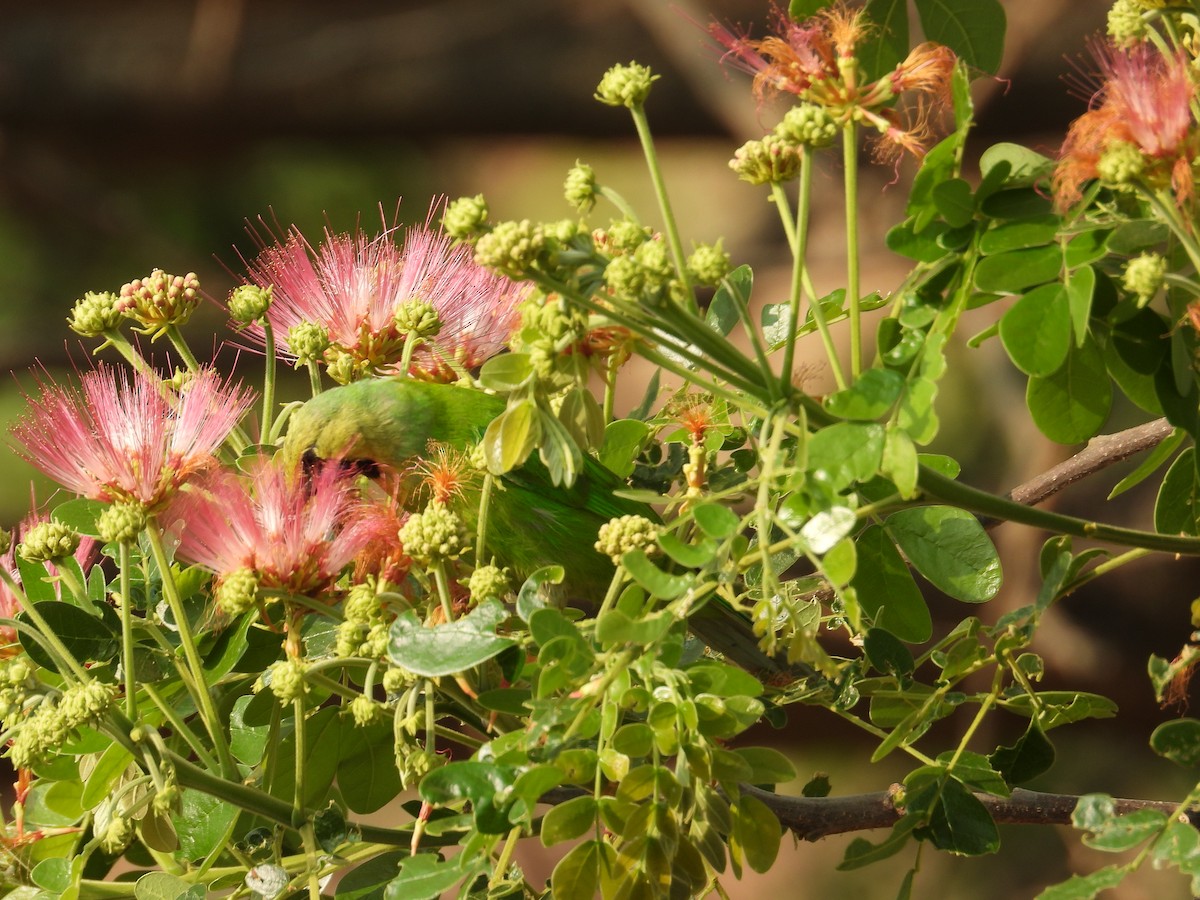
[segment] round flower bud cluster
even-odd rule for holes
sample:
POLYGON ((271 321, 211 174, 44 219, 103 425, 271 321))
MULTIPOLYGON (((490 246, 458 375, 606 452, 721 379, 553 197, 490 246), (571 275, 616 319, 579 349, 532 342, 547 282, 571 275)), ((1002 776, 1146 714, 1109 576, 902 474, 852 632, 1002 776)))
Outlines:
POLYGON ((260 683, 268 687, 282 705, 287 705, 307 694, 309 689, 305 679, 305 664, 300 660, 290 657, 272 664, 260 679, 260 683))
POLYGON ((531 299, 522 306, 522 326, 519 332, 516 349, 527 353, 538 378, 549 379, 553 377, 564 354, 567 350, 583 341, 587 332, 587 316, 578 311, 566 308, 560 300, 546 301, 539 296, 531 299))
POLYGON ((613 519, 601 526, 594 546, 597 551, 610 557, 615 565, 619 565, 624 553, 640 549, 644 550, 654 545, 657 539, 658 527, 646 517, 635 515, 625 515, 613 519))
POLYGON ((136 833, 135 826, 131 819, 121 814, 112 815, 100 836, 100 849, 105 853, 111 855, 118 855, 127 848, 132 841, 136 833))
POLYGON ((480 236, 476 241, 474 258, 476 263, 518 280, 522 278, 535 267, 545 247, 545 235, 539 226, 527 219, 519 221, 506 221, 497 223, 491 231, 480 236))
POLYGON ((117 306, 118 296, 111 292, 89 292, 77 300, 67 321, 71 329, 82 336, 92 338, 102 336, 105 332, 116 329, 123 317, 123 313, 117 306))
POLYGON ((341 657, 363 656, 372 657, 382 656, 382 652, 375 645, 373 634, 383 623, 382 609, 376 594, 376 586, 372 579, 352 586, 343 604, 343 620, 337 628, 336 654, 341 657))
POLYGON ((484 233, 489 211, 483 195, 479 194, 474 197, 462 197, 448 204, 442 218, 442 229, 451 237, 459 241, 470 241, 484 233))
POLYGON ((97 528, 99 536, 104 543, 134 544, 147 524, 148 516, 144 505, 136 502, 122 501, 113 504, 106 508, 97 519, 97 528))
POLYGON ((696 246, 686 262, 689 274, 696 284, 700 285, 717 286, 729 272, 731 267, 731 256, 721 248, 721 240, 714 245, 704 244, 696 246))
POLYGON ((397 332, 420 338, 428 338, 437 335, 441 329, 442 323, 437 310, 429 301, 414 297, 397 304, 394 315, 397 332))
POLYGON ((596 203, 597 184, 594 171, 590 166, 577 161, 575 166, 569 170, 564 183, 564 194, 566 201, 582 215, 587 215, 592 209, 596 203))
POLYGON ((233 320, 245 324, 261 319, 266 313, 272 301, 273 288, 270 286, 263 288, 257 285, 245 284, 234 289, 231 293, 228 300, 228 309, 233 320))
POLYGON ((1167 261, 1162 255, 1151 253, 1143 253, 1127 262, 1121 283, 1127 292, 1138 297, 1138 306, 1146 306, 1163 285, 1167 271, 1167 261))
POLYGON ((296 359, 297 366, 319 362, 323 360, 325 351, 329 348, 330 342, 327 330, 319 324, 312 322, 303 322, 291 327, 288 332, 287 341, 288 350, 296 359))
POLYGON ((402 667, 392 666, 385 671, 382 680, 382 686, 389 695, 397 695, 415 683, 419 676, 402 667))
POLYGON ((649 68, 632 61, 627 65, 615 65, 604 74, 596 90, 595 97, 602 103, 612 106, 625 106, 631 108, 642 106, 648 97, 652 83, 660 77, 652 74, 649 68))
POLYGON ((331 345, 324 353, 324 358, 326 365, 326 371, 332 380, 341 385, 349 384, 359 380, 370 373, 371 365, 369 361, 358 358, 335 345, 331 345))
POLYGON ((10 747, 10 759, 15 768, 30 768, 44 761, 64 744, 79 728, 96 723, 109 707, 117 689, 113 686, 94 680, 67 688, 57 699, 46 698, 22 723, 10 747))
POLYGON ((797 145, 821 148, 829 146, 836 140, 839 130, 838 126, 829 110, 819 105, 806 103, 791 108, 774 130, 774 135, 797 145))
POLYGON ((6 728, 12 727, 25 702, 30 689, 34 684, 31 667, 24 657, 19 656, 0 661, 0 719, 6 728))
POLYGON ((635 251, 640 246, 654 236, 652 230, 628 219, 614 220, 607 230, 597 232, 594 236, 600 248, 614 256, 635 251))
POLYGON ((186 323, 200 302, 199 283, 195 273, 179 276, 170 275, 159 268, 144 278, 135 280, 122 287, 117 305, 122 312, 136 321, 149 333, 156 335, 169 326, 180 326, 186 323))
POLYGON ((739 178, 755 185, 787 182, 798 177, 800 168, 800 157, 794 144, 772 133, 759 140, 750 140, 736 151, 729 165, 737 174, 739 178))
POLYGON ((254 607, 257 601, 260 582, 257 572, 249 568, 240 568, 224 575, 214 590, 214 599, 219 609, 231 617, 240 615, 254 607))
POLYGON ((1107 13, 1107 33, 1116 46, 1128 47, 1145 39, 1147 30, 1146 24, 1142 17, 1143 7, 1135 0, 1116 0, 1107 13))
POLYGON ((24 539, 18 548, 19 555, 24 559, 31 562, 46 562, 72 556, 78 547, 81 539, 79 533, 65 524, 52 520, 35 525, 25 534, 24 539))
POLYGON ((407 555, 420 565, 427 566, 456 558, 469 544, 469 534, 460 517, 444 505, 431 502, 423 512, 411 515, 399 530, 399 538, 407 555))
POLYGON ((357 726, 364 727, 383 721, 387 709, 381 704, 371 698, 361 695, 352 700, 349 706, 352 716, 357 726))
POLYGON ((1096 170, 1100 179, 1107 184, 1115 186, 1129 185, 1137 180, 1143 173, 1146 168, 1147 160, 1137 146, 1129 142, 1117 141, 1106 147, 1096 164, 1096 170))
POLYGON ((467 582, 471 603, 477 604, 488 598, 502 598, 511 591, 511 584, 508 570, 492 565, 484 565, 476 568, 472 573, 467 582))
POLYGON ((614 296, 632 302, 644 302, 655 303, 667 296, 672 286, 674 272, 667 247, 661 240, 651 240, 642 244, 630 255, 618 256, 610 261, 604 271, 605 284, 614 296))

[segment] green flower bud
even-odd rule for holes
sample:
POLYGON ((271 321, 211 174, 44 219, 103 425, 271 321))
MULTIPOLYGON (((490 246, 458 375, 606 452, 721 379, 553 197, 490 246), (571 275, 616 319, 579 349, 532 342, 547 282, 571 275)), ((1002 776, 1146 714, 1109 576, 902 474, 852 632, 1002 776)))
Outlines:
POLYGON ((792 108, 786 113, 784 119, 774 128, 774 135, 795 145, 822 148, 831 145, 838 136, 839 128, 831 113, 823 106, 805 103, 792 108))
POLYGON ((358 696, 349 705, 350 711, 357 726, 364 727, 383 721, 386 711, 383 705, 366 696, 358 696))
POLYGON ((414 785, 429 772, 446 764, 447 760, 443 757, 436 753, 417 746, 417 750, 409 747, 397 748, 396 763, 401 778, 402 784, 406 789, 414 785))
POLYGON ((459 516, 442 504, 431 503, 424 511, 410 516, 399 530, 399 538, 406 554, 420 565, 427 566, 439 562, 456 558, 469 544, 469 533, 459 516))
POLYGON ((799 176, 800 157, 793 144, 774 135, 767 135, 763 139, 749 141, 737 150, 729 165, 741 179, 755 185, 786 182, 799 176))
POLYGON ((70 328, 82 336, 90 338, 100 337, 106 332, 116 329, 123 317, 123 313, 118 307, 118 296, 111 292, 89 292, 77 300, 71 314, 67 320, 70 328))
POLYGON ((287 343, 289 352, 296 357, 296 366, 305 365, 323 360, 325 351, 329 348, 330 342, 327 330, 321 325, 311 322, 302 322, 290 328, 287 337, 287 343))
POLYGON ((382 685, 385 691, 391 695, 398 694, 417 681, 418 676, 403 668, 392 666, 385 671, 382 678, 382 685))
POLYGON ((228 300, 228 309, 234 321, 246 324, 262 318, 266 313, 272 301, 273 287, 269 286, 265 288, 250 284, 245 284, 234 289, 231 293, 228 300))
POLYGON ((721 243, 719 239, 715 245, 702 244, 697 246, 688 258, 686 263, 687 269, 693 281, 699 285, 717 286, 729 272, 731 267, 731 256, 722 249, 721 243))
POLYGON ((136 543, 148 520, 146 509, 141 503, 125 501, 112 504, 102 512, 97 521, 97 527, 101 540, 107 543, 132 544, 136 543))
POLYGON ((615 257, 607 265, 604 271, 604 279, 606 287, 617 297, 629 300, 635 300, 640 297, 645 287, 645 272, 634 257, 630 255, 615 257))
POLYGON ((358 359, 354 355, 335 345, 331 345, 324 353, 327 374, 337 383, 343 385, 349 384, 359 380, 369 373, 370 365, 367 361, 358 359))
POLYGON ((442 219, 443 230, 451 237, 459 241, 469 241, 484 233, 488 216, 488 208, 483 195, 479 194, 474 197, 462 197, 448 204, 442 219))
POLYGON ((511 584, 508 570, 492 565, 485 565, 476 568, 469 578, 467 584, 472 604, 477 604, 488 598, 502 598, 511 591, 511 584))
POLYGON ((573 240, 580 232, 580 225, 578 221, 573 219, 562 219, 554 222, 543 223, 540 227, 545 238, 562 244, 566 244, 573 240))
POLYGON ((132 820, 120 814, 112 816, 100 837, 100 850, 109 855, 118 855, 128 847, 135 835, 135 827, 132 820))
POLYGON ((597 551, 610 557, 615 565, 619 565, 622 555, 636 549, 646 550, 656 543, 658 532, 657 526, 650 519, 637 515, 625 515, 611 520, 600 527, 595 545, 597 551))
POLYGON ((441 329, 442 323, 436 308, 428 301, 414 297, 397 304, 394 316, 397 330, 402 333, 419 338, 426 338, 436 336, 441 329))
POLYGON ((30 562, 46 562, 72 556, 79 545, 81 537, 78 533, 65 524, 53 520, 37 524, 28 531, 18 549, 19 556, 30 562))
POLYGON ((596 201, 597 185, 593 168, 576 160, 576 165, 568 172, 564 184, 564 193, 567 203, 574 207, 582 215, 587 215, 593 208, 596 201))
POLYGON ((660 77, 652 74, 650 69, 635 62, 631 62, 627 65, 616 65, 609 69, 602 78, 597 88, 595 96, 602 103, 612 106, 625 106, 631 108, 642 106, 646 102, 652 83, 660 77))
POLYGON ((259 578, 256 572, 249 568, 241 568, 226 574, 221 578, 214 591, 214 599, 219 609, 230 616, 238 616, 254 607, 258 598, 259 578))
POLYGON ((343 604, 343 615, 345 621, 365 624, 370 622, 380 614, 380 606, 377 596, 375 584, 369 581, 353 585, 348 592, 343 604))
POLYGON ((633 252, 642 244, 651 239, 653 235, 651 229, 639 225, 632 221, 626 219, 613 221, 607 230, 602 235, 600 242, 609 253, 616 255, 633 252))
POLYGON ((1146 22, 1142 19, 1143 7, 1135 0, 1117 0, 1107 13, 1107 33, 1117 46, 1126 47, 1144 40, 1147 32, 1146 22))
POLYGON ((172 275, 157 269, 143 279, 136 279, 122 287, 117 307, 127 316, 138 322, 146 333, 156 336, 170 326, 183 326, 200 303, 199 282, 194 272, 181 277, 172 275))
POLYGON ((1139 306, 1147 305, 1163 285, 1167 271, 1167 260, 1160 255, 1153 253, 1143 253, 1127 262, 1121 283, 1127 292, 1137 297, 1139 306))
POLYGON ((1106 147, 1096 164, 1097 174, 1102 181, 1112 186, 1122 186, 1130 184, 1138 179, 1146 168, 1147 160, 1138 147, 1131 143, 1118 141, 1106 147))
POLYGON ((281 704, 286 706, 309 692, 309 687, 305 680, 305 665, 300 659, 288 658, 272 664, 267 670, 264 677, 259 679, 261 684, 268 687, 281 704))
POLYGON ((544 233, 527 219, 520 221, 507 221, 498 223, 491 232, 480 236, 475 245, 475 263, 493 269, 514 279, 521 279, 534 267, 544 248, 544 233))
POLYGON ((13 535, 11 530, 0 528, 0 554, 7 553, 11 548, 13 535))
POLYGON ((61 696, 59 702, 59 710, 69 731, 94 723, 105 713, 111 704, 116 692, 116 686, 93 680, 68 688, 61 696))
POLYGON ((378 658, 386 656, 390 638, 390 629, 387 623, 382 621, 373 625, 369 630, 359 650, 359 655, 368 658, 378 658))
POLYGON ((661 296, 673 279, 675 274, 668 247, 663 240, 651 240, 639 246, 632 256, 644 272, 647 293, 654 298, 661 296))

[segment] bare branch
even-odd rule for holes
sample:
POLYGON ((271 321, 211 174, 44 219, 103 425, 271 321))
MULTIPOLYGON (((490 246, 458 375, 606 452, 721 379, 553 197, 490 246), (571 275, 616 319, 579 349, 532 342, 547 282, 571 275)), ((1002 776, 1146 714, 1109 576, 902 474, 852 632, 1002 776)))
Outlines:
MULTIPOLYGON (((814 841, 831 835, 891 827, 903 813, 894 806, 894 798, 901 788, 897 784, 887 791, 839 797, 808 798, 778 795, 747 786, 740 788, 759 799, 775 813, 783 826, 805 840, 814 841)), ((989 811, 998 824, 1069 825, 1079 796, 1037 792, 1016 788, 1009 799, 982 793, 975 795, 989 811)), ((1141 809, 1154 809, 1169 815, 1178 808, 1176 802, 1132 799, 1114 799, 1115 812, 1122 814, 1141 809)), ((1192 812, 1187 818, 1195 826, 1200 816, 1192 812)))
POLYGON ((1037 505, 1067 486, 1128 457, 1156 446, 1169 436, 1173 428, 1164 417, 1114 434, 1096 436, 1089 441, 1086 447, 1067 460, 1012 489, 1007 495, 1010 499, 1027 506, 1037 505))

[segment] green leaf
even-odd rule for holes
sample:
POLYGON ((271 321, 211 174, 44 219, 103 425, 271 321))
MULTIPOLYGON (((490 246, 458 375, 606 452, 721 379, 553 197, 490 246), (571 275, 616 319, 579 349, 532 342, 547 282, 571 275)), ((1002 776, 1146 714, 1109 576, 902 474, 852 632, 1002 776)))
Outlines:
POLYGON ((541 440, 543 416, 534 401, 526 399, 508 408, 488 425, 481 443, 488 469, 494 474, 503 474, 522 464, 541 440))
POLYGON ((1021 293, 1034 286, 1057 280, 1062 267, 1062 251, 1056 244, 1039 247, 1016 250, 985 257, 977 264, 974 275, 976 288, 984 293, 1021 293))
POLYGON ((912 499, 916 494, 917 481, 919 476, 919 459, 914 440, 907 432, 892 424, 887 427, 881 467, 881 473, 892 482, 903 499, 912 499))
MULTIPOLYGON (((70 603, 54 600, 35 603, 34 608, 45 620, 49 627, 76 659, 81 662, 108 662, 116 659, 120 651, 120 639, 118 634, 100 617, 70 603)), ((35 663, 54 672, 59 672, 57 666, 42 645, 22 630, 18 634, 24 650, 35 663)), ((18 621, 28 622, 28 617, 23 613, 17 616, 18 621)), ((111 609, 105 608, 115 618, 111 609)))
POLYGON ((617 419, 607 425, 604 432, 604 438, 599 451, 599 460, 601 464, 621 478, 628 478, 633 472, 636 460, 650 431, 649 426, 644 422, 634 419, 617 419))
POLYGON ((1004 184, 1010 187, 1022 185, 1031 185, 1052 174, 1056 164, 1053 160, 1037 152, 1017 144, 1001 142, 990 147, 981 154, 979 165, 984 178, 990 178, 992 170, 998 166, 1007 165, 1004 184))
POLYGON ((110 504, 99 501, 82 498, 77 498, 65 501, 54 508, 51 514, 52 520, 69 526, 82 535, 98 537, 97 520, 110 504))
POLYGON ((479 373, 480 384, 486 389, 504 393, 518 389, 528 381, 533 374, 533 366, 528 354, 511 352, 491 357, 482 366, 479 373))
POLYGON ((235 758, 246 765, 255 766, 262 760, 269 733, 269 724, 265 722, 255 725, 246 722, 247 707, 255 699, 254 695, 247 694, 237 698, 229 715, 230 748, 235 758))
POLYGON ((1100 695, 1074 691, 1042 691, 1037 694, 1036 706, 1029 696, 1024 694, 1001 700, 999 705, 1024 717, 1035 717, 1039 725, 1045 732, 1055 727, 1090 718, 1111 718, 1116 714, 1117 706, 1113 701, 1100 695))
POLYGON ((164 872, 149 872, 139 878, 134 888, 134 900, 204 900, 207 892, 204 884, 195 884, 177 876, 164 872))
POLYGON ((1168 821, 1165 813, 1152 809, 1142 809, 1118 816, 1112 811, 1111 798, 1103 797, 1093 804, 1089 801, 1099 795, 1087 795, 1080 799, 1072 819, 1073 824, 1087 831, 1082 838, 1083 843, 1090 847, 1107 852, 1121 852, 1132 849, 1160 832, 1168 821), (1102 811, 1107 806, 1109 810, 1107 814, 1102 811))
POLYGON ((181 789, 180 809, 170 816, 179 841, 178 859, 194 861, 205 858, 221 845, 229 827, 240 813, 240 809, 231 803, 193 789, 181 789))
POLYGON ((1137 468, 1114 486, 1107 499, 1112 499, 1140 483, 1156 471, 1174 452, 1184 440, 1186 433, 1180 429, 1174 429, 1169 436, 1150 452, 1137 468))
POLYGON ((905 379, 899 372, 889 369, 873 369, 865 371, 852 386, 829 396, 825 402, 825 407, 831 414, 844 419, 867 421, 876 419, 888 412, 899 398, 904 389, 905 379))
POLYGON ((1024 219, 1002 222, 993 226, 981 236, 979 243, 980 252, 985 255, 993 255, 1014 250, 1045 246, 1054 242, 1062 223, 1060 217, 1050 214, 1024 219))
POLYGON ((1036 900, 1090 900, 1103 891, 1117 887, 1130 872, 1126 866, 1110 865, 1084 875, 1073 875, 1066 881, 1048 888, 1038 894, 1036 900))
POLYGON ((646 616, 632 618, 619 609, 609 609, 596 619, 595 634, 596 640, 606 647, 628 644, 645 647, 655 643, 663 637, 676 623, 674 615, 665 610, 646 616))
POLYGON ((742 747, 734 750, 748 765, 752 772, 749 782, 756 785, 769 784, 777 785, 789 782, 798 777, 795 768, 787 756, 772 748, 764 747, 742 747))
POLYGON ((999 0, 916 0, 916 7, 926 39, 950 47, 969 67, 993 74, 998 70, 1003 54, 1006 19, 1004 9, 999 0))
POLYGON ((715 558, 717 547, 713 540, 705 538, 698 538, 695 543, 685 543, 674 534, 670 532, 661 532, 657 538, 659 545, 670 558, 677 563, 688 568, 700 568, 706 565, 715 558))
POLYGON ((1194 767, 1200 764, 1200 720, 1192 718, 1183 718, 1160 724, 1151 735, 1150 744, 1155 752, 1184 767, 1194 767))
POLYGON ((864 652, 871 665, 882 674, 895 675, 907 675, 912 673, 915 664, 912 654, 900 640, 889 632, 880 628, 870 628, 864 636, 864 652))
POLYGON ((951 227, 956 228, 964 226, 971 222, 974 216, 975 206, 970 184, 961 178, 951 178, 937 184, 933 190, 932 197, 940 214, 951 227))
POLYGON ((396 850, 385 852, 371 858, 366 862, 353 868, 337 881, 333 894, 335 900, 375 900, 382 896, 386 885, 396 876, 400 863, 411 855, 407 850, 396 850))
POLYGON ((471 801, 475 825, 481 832, 489 834, 505 834, 511 829, 511 823, 497 804, 498 798, 507 803, 517 774, 514 768, 478 761, 455 761, 429 772, 420 782, 419 793, 425 802, 435 805, 445 805, 461 800, 471 801))
POLYGON ((981 855, 995 852, 999 846, 999 833, 994 821, 984 805, 968 788, 955 778, 946 776, 943 769, 935 767, 922 767, 905 778, 906 792, 906 810, 911 814, 922 814, 927 823, 914 831, 914 835, 928 840, 937 848, 961 855, 981 855))
POLYGON ((70 860, 63 858, 42 859, 30 872, 30 879, 35 885, 52 894, 61 894, 70 887, 71 877, 71 864, 70 860))
POLYGON ((1089 322, 1096 285, 1096 270, 1089 265, 1070 271, 1066 286, 1068 306, 1076 347, 1082 347, 1087 340, 1089 327, 1089 322))
POLYGON ((594 900, 599 886, 603 862, 608 860, 610 848, 603 840, 589 840, 581 843, 575 847, 558 862, 551 875, 550 883, 552 896, 557 900, 594 900))
POLYGON ((952 764, 952 777, 962 783, 973 791, 979 791, 1003 797, 1011 796, 1011 790, 1000 773, 993 767, 988 757, 971 751, 960 752, 951 750, 938 755, 937 762, 950 773, 952 764))
POLYGON ((345 804, 353 812, 363 814, 375 812, 395 798, 403 787, 396 764, 391 721, 373 725, 355 726, 347 734, 350 751, 339 759, 337 767, 337 780, 345 804))
POLYGON ((1196 468, 1195 447, 1188 447, 1180 453, 1166 473, 1157 496, 1154 513, 1155 530, 1165 534, 1176 534, 1195 535, 1200 534, 1200 480, 1196 468))
POLYGON ((823 471, 829 476, 831 490, 838 491, 856 482, 867 482, 878 472, 882 461, 885 431, 881 425, 839 422, 817 431, 808 440, 808 470, 812 472, 823 471))
POLYGON ((717 540, 722 540, 731 536, 737 531, 740 521, 737 515, 729 508, 720 504, 711 502, 705 502, 697 505, 693 510, 693 516, 698 528, 708 536, 717 540))
POLYGON ((785 303, 763 305, 761 316, 761 329, 763 338, 769 352, 781 347, 787 342, 794 329, 792 325, 790 304, 785 303))
POLYGON ((1029 781, 1048 770, 1053 764, 1055 757, 1054 748, 1036 721, 1032 721, 1024 734, 1012 747, 1002 746, 992 753, 989 758, 994 769, 1001 773, 1008 784, 1021 784, 1029 781))
POLYGON ((978 520, 966 510, 945 506, 929 506, 898 511, 886 520, 886 529, 917 570, 936 587, 953 598, 972 603, 984 602, 994 596, 1002 582, 1001 565, 994 546, 978 520))
POLYGON ((866 77, 873 80, 890 71, 904 58, 909 46, 909 34, 906 4, 895 0, 868 0, 865 9, 867 15, 876 28, 868 32, 861 46, 856 49, 856 55, 866 77))
POLYGON ((727 698, 736 696, 751 697, 759 697, 764 691, 764 686, 759 680, 741 668, 713 660, 706 659, 689 666, 686 671, 695 693, 707 693, 727 698))
POLYGON ((847 847, 842 862, 837 865, 838 870, 847 871, 875 863, 893 856, 906 846, 911 839, 913 829, 921 822, 917 816, 906 815, 896 823, 888 837, 879 844, 873 844, 863 838, 854 838, 847 847))
POLYGON ((910 436, 914 443, 925 446, 936 436, 939 426, 939 420, 933 405, 938 389, 936 381, 931 378, 919 377, 911 381, 902 399, 896 424, 910 436))
POLYGON ((541 593, 543 585, 554 585, 561 584, 565 576, 564 568, 559 565, 552 565, 538 568, 526 579, 519 590, 516 605, 517 616, 527 622, 536 611, 546 607, 546 602, 542 597, 541 593))
POLYGON ((855 573, 857 566, 857 552, 854 540, 850 537, 846 537, 833 546, 822 558, 820 562, 821 571, 829 582, 836 587, 843 587, 849 584, 855 573))
POLYGON ((749 265, 741 265, 728 274, 723 280, 713 296, 705 317, 706 324, 721 335, 728 335, 739 320, 739 299, 742 304, 748 304, 753 284, 753 274, 749 265))
POLYGON ((461 858, 446 863, 434 854, 422 853, 403 857, 400 861, 400 873, 388 883, 383 892, 383 900, 435 900, 462 880, 466 875, 459 863, 461 858))
POLYGON ((754 796, 742 793, 732 806, 734 826, 729 838, 729 849, 734 858, 742 857, 752 870, 761 873, 769 871, 776 859, 782 837, 782 829, 778 819, 766 804, 754 796))
POLYGON ((819 512, 810 518, 800 530, 800 537, 810 552, 820 556, 827 553, 845 537, 851 533, 858 525, 858 518, 855 511, 845 506, 835 506, 830 509, 819 512))
POLYGON ((1065 360, 1071 345, 1071 314, 1066 290, 1061 284, 1055 283, 1036 288, 1023 296, 1004 314, 999 323, 999 332, 1002 343, 1016 367, 1026 374, 1033 376, 1048 376, 1058 370, 1065 360))
POLYGON ((104 751, 96 761, 86 779, 80 799, 81 806, 86 809, 93 809, 111 793, 113 787, 125 772, 134 757, 121 745, 114 743, 104 751))
POLYGON ((543 817, 540 833, 540 839, 543 846, 548 847, 560 842, 577 838, 595 828, 598 808, 594 797, 590 794, 575 797, 554 806, 543 817))
POLYGON ((883 628, 902 640, 911 643, 923 643, 932 636, 932 622, 930 613, 909 569, 888 534, 879 525, 871 525, 862 532, 856 545, 858 559, 855 575, 851 582, 864 613, 878 627, 883 628))
POLYGON ((667 574, 657 567, 647 556, 643 550, 633 550, 623 555, 621 563, 634 579, 654 597, 670 600, 678 597, 692 587, 695 579, 691 574, 675 575, 667 574))
POLYGON ((1065 444, 1079 443, 1095 435, 1107 420, 1112 403, 1112 385, 1106 371, 1103 358, 1096 344, 1090 341, 1081 349, 1071 348, 1064 364, 1051 376, 1030 378, 1025 399, 1032 416, 1041 432, 1054 441, 1065 444))
POLYGON ((393 662, 417 674, 429 677, 438 677, 462 672, 496 656, 515 643, 513 639, 498 637, 495 628, 509 616, 504 606, 494 599, 481 604, 464 617, 454 621, 431 627, 424 625, 412 610, 399 614, 389 630, 388 656, 393 662))

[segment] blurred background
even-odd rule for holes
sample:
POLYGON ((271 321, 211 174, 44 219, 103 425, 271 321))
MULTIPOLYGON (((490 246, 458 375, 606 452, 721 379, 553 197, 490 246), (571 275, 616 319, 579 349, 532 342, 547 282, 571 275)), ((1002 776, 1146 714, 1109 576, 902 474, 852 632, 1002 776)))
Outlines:
MULTIPOLYGON (((64 325, 74 300, 86 291, 115 290, 150 271, 197 272, 206 294, 222 301, 256 250, 245 222, 296 225, 316 243, 323 228, 375 231, 383 216, 419 223, 441 196, 485 193, 495 218, 557 219, 573 214, 560 195, 563 176, 578 158, 594 167, 601 182, 620 190, 651 223, 658 219, 629 116, 592 100, 595 84, 611 64, 635 59, 660 73, 647 107, 686 242, 717 240, 756 271, 756 302, 775 302, 786 288, 787 254, 775 211, 763 191, 738 181, 726 167, 735 147, 771 128, 782 111, 755 107, 747 75, 723 69, 699 24, 714 19, 762 31, 770 14, 761 0, 544 0, 401 2, 243 0, 48 2, 0 4, 0 370, 13 372, 0 389, 0 418, 18 416, 35 363, 57 372, 88 368, 90 352, 64 325)), ((1154 725, 1179 713, 1156 709, 1144 668, 1150 651, 1172 658, 1187 638, 1197 567, 1185 562, 1153 557, 1053 610, 1037 648, 1049 661, 1046 685, 1094 690, 1115 698, 1124 710, 1119 719, 1068 728, 1056 739, 1061 762, 1035 786, 1049 790, 1177 799, 1191 786, 1187 776, 1152 754, 1145 743, 1154 725)), ((1001 77, 976 82, 977 122, 968 159, 1002 139, 1054 154, 1069 121, 1085 108, 1062 81, 1082 54, 1085 38, 1103 28, 1106 3, 1075 0, 1005 0, 1010 26, 1001 77)), ((1037 436, 1023 405, 1024 383, 994 345, 962 347, 941 392, 942 448, 961 459, 967 481, 996 489, 1009 488, 1071 454, 1037 436)), ((1110 861, 1084 849, 1069 829, 1006 828, 1000 857, 953 861, 925 853, 913 896, 939 898, 1031 898, 1045 885, 1110 861)), ((850 836, 794 846, 787 838, 776 871, 725 884, 733 897, 893 897, 913 854, 865 870, 834 872, 850 836)), ((870 744, 831 717, 796 709, 788 730, 751 736, 789 752, 802 776, 828 771, 836 793, 883 789, 907 771, 898 754, 870 767, 870 744)), ((901 216, 906 193, 890 169, 863 168, 864 290, 889 291, 907 268, 883 247, 882 236, 901 216)), ((840 173, 832 163, 817 176, 813 274, 822 293, 842 284, 840 173)), ((1043 535, 1007 526, 996 533, 1008 577, 1003 594, 979 612, 986 622, 1028 601, 1037 588, 1036 557, 1043 535)), ((1148 528, 1153 496, 1136 491, 1100 509, 1096 502, 1123 473, 1116 471, 1054 498, 1057 507, 1148 528)), ((196 315, 186 333, 195 352, 258 380, 261 360, 226 343, 237 341, 215 301, 196 315)), ((53 487, 4 449, 0 521, 11 525, 36 502, 53 502, 53 487)), ((1190 898, 1184 878, 1146 870, 1112 895, 1124 898, 1190 898)), ((532 877, 548 876, 550 863, 533 851, 525 857, 532 877)), ((1138 422, 1134 410, 1115 409, 1108 431, 1138 422)), ((961 619, 961 607, 935 600, 944 623, 961 619)), ((980 736, 981 750, 1016 737, 1016 731, 980 736)), ((990 306, 962 334, 979 331, 1000 311, 990 306)), ((965 723, 955 716, 942 729, 946 746, 965 723)), ((811 390, 825 390, 825 373, 814 363, 811 390)), ((591 220, 601 226, 617 211, 598 208, 591 220)), ((166 347, 154 347, 156 362, 170 359, 166 347)))

